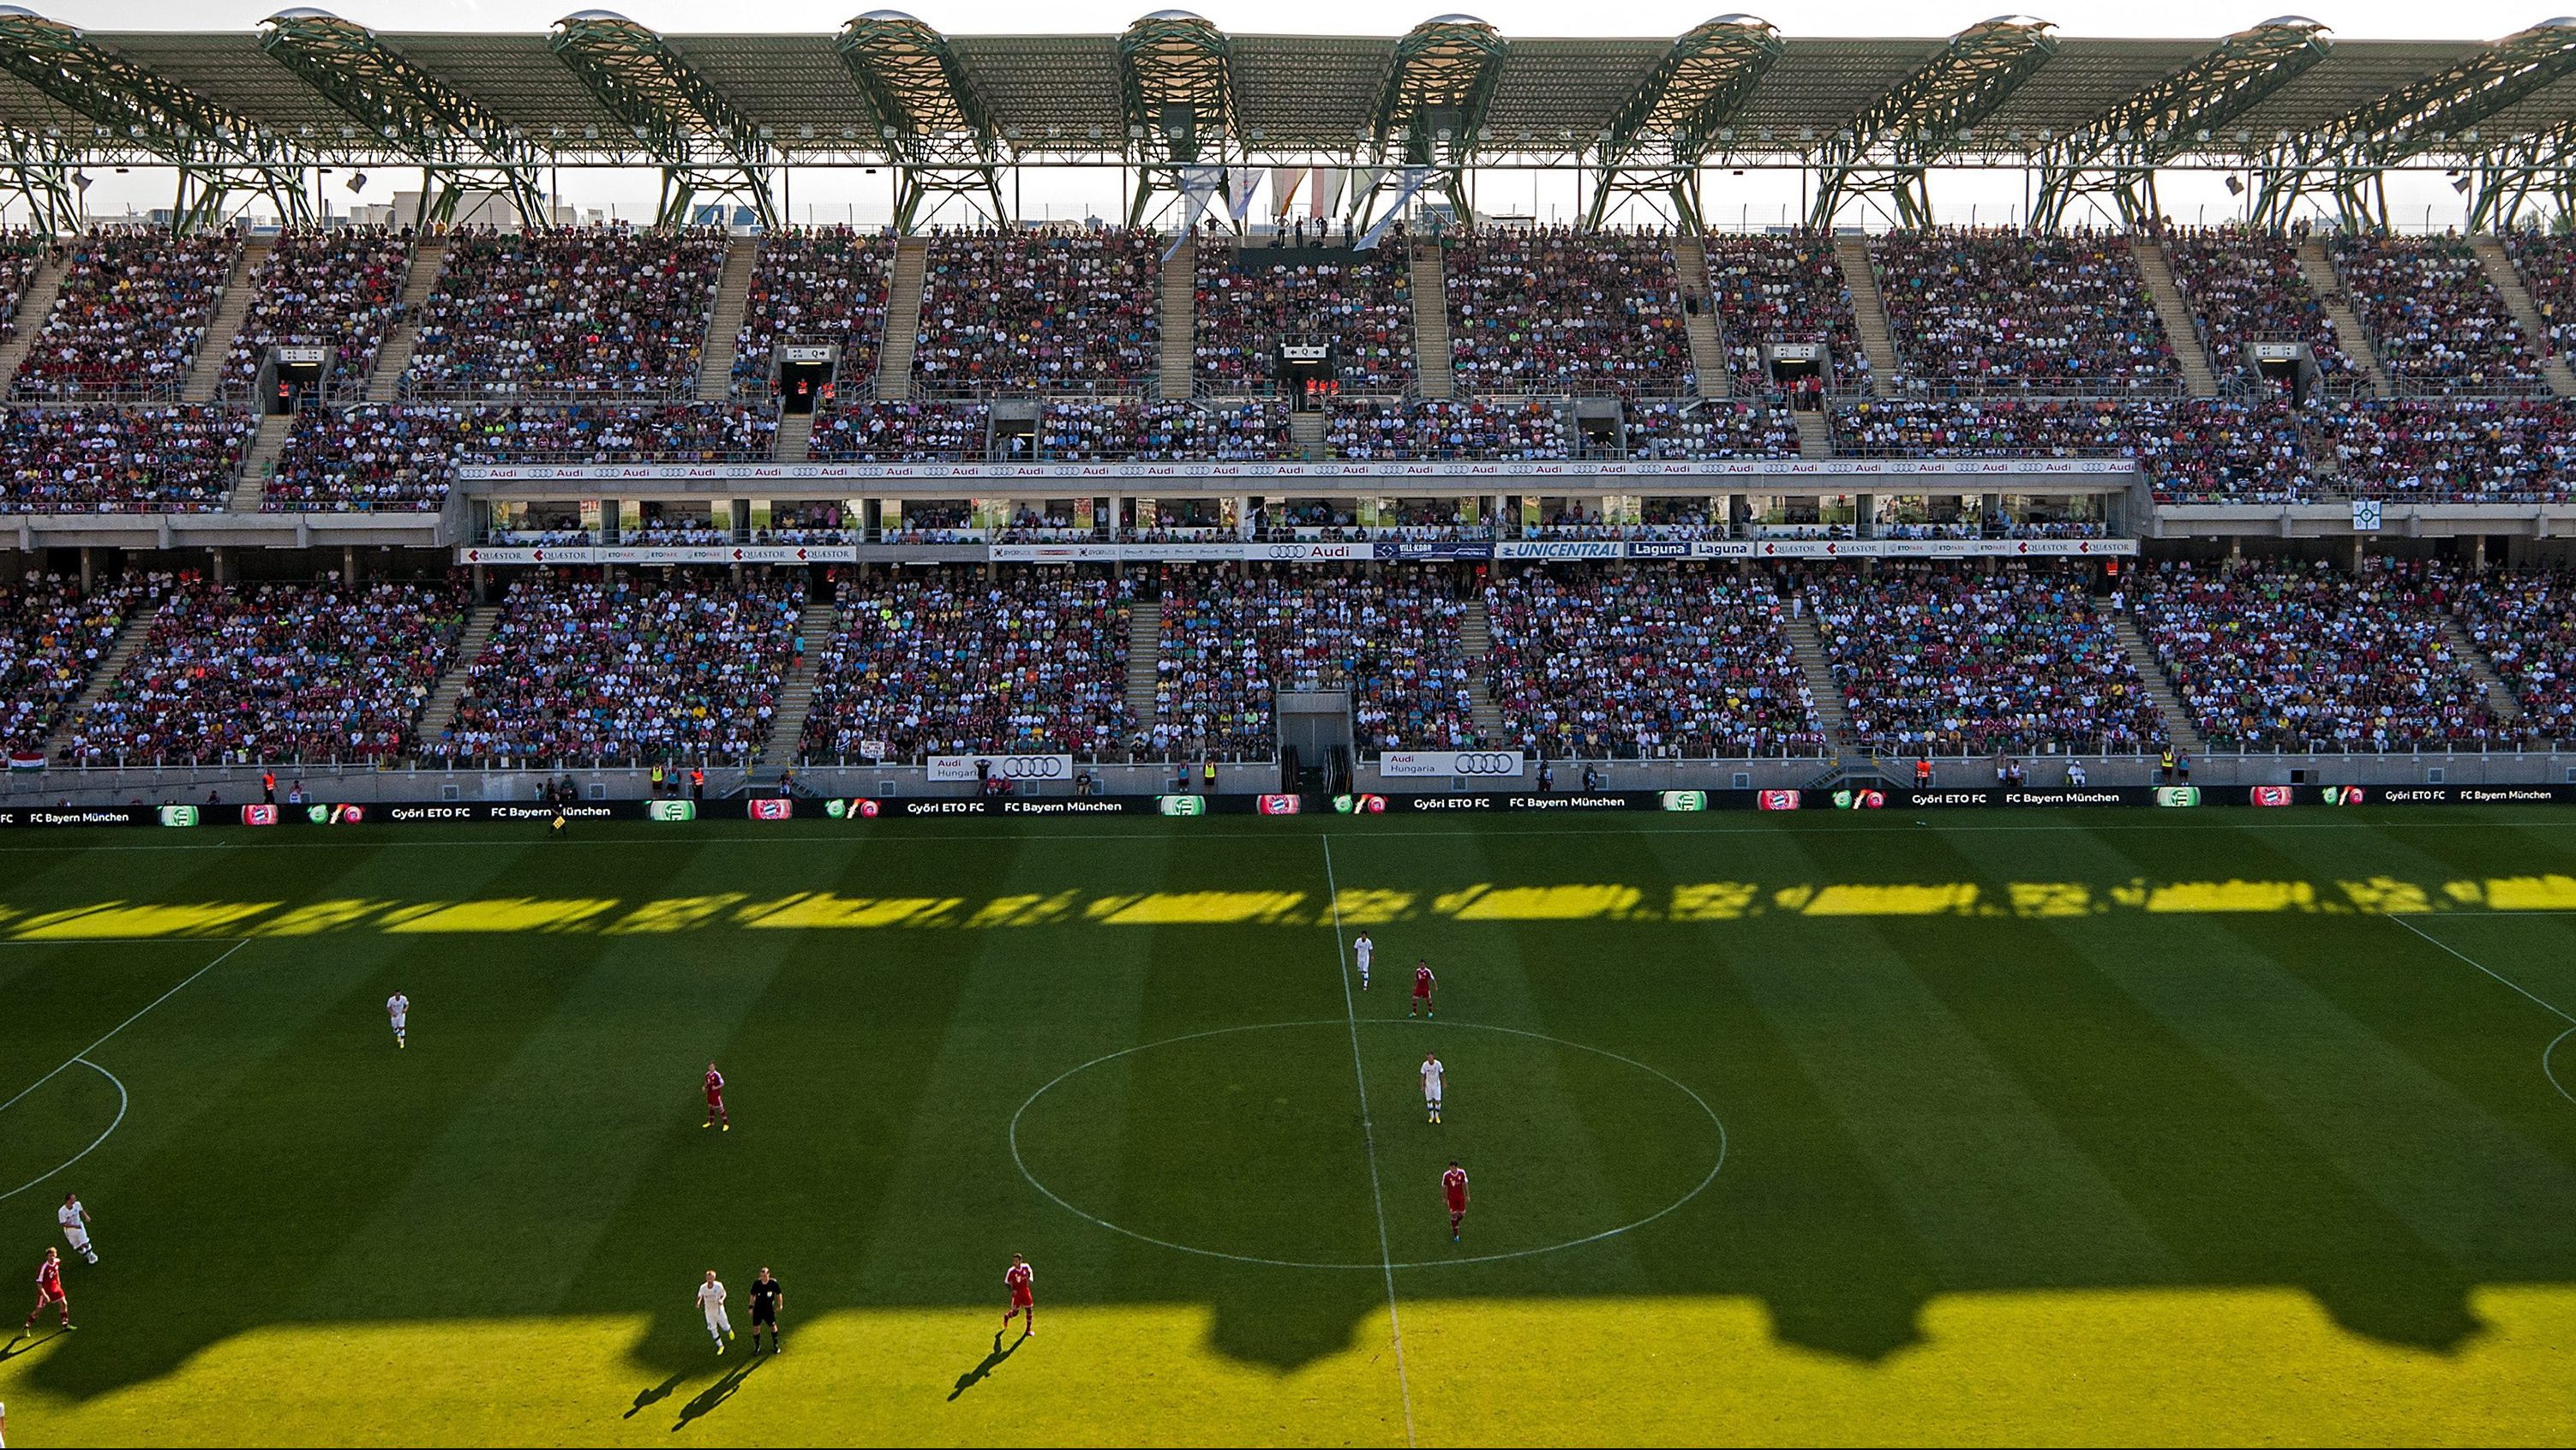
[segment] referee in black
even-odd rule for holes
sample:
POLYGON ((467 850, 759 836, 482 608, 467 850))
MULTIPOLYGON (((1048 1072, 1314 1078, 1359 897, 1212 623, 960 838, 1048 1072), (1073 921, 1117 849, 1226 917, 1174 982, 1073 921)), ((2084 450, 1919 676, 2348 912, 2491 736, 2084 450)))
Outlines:
POLYGON ((758 1353, 763 1326, 767 1327, 773 1356, 783 1349, 778 1317, 784 1298, 783 1286, 765 1265, 750 1289, 751 1303, 752 1353, 758 1353))

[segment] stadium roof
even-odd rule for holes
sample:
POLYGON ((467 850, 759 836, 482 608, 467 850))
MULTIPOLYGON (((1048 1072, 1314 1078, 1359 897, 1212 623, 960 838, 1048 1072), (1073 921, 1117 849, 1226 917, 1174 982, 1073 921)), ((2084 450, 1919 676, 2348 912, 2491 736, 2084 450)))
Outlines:
POLYGON ((2335 40, 2317 23, 2288 16, 2209 42, 2057 37, 2044 20, 2003 16, 1948 38, 1798 38, 1751 16, 1722 16, 1676 39, 1506 37, 1468 16, 1441 16, 1398 38, 1224 34, 1188 12, 1156 11, 1122 35, 946 35, 901 12, 871 11, 834 34, 660 35, 610 12, 580 11, 544 35, 376 32, 318 10, 290 9, 253 32, 84 32, 16 6, 0 6, 0 125, 91 161, 166 162, 183 139, 204 151, 210 125, 228 148, 273 164, 282 150, 308 164, 418 164, 442 147, 559 166, 1168 164, 1175 154, 1138 100, 1196 84, 1198 128, 1226 163, 1663 166, 1731 163, 1814 166, 1844 180, 1930 165, 2047 165, 2073 139, 2144 107, 2225 92, 2220 126, 2194 127, 2188 109, 2173 116, 2185 133, 2151 149, 2153 165, 2274 166, 2299 137, 2298 167, 2462 163, 2515 141, 2576 132, 2576 21, 2545 21, 2498 42, 2335 40), (330 55, 399 78, 413 108, 402 124, 385 125, 372 90, 356 105, 335 71, 274 42, 279 30, 344 36, 330 55), (2296 63, 2228 87, 2186 84, 2252 38, 2286 33, 2311 41, 2296 63), (1193 50, 1208 59, 1195 78, 1139 74, 1140 67, 1187 68, 1193 50), (1456 127, 1428 157, 1417 128, 1456 127), (2398 101, 2441 91, 2407 123, 2398 101), (2371 127, 2415 125, 2402 148, 2371 127), (2423 113, 2450 118, 2437 135, 2421 132, 2423 113))

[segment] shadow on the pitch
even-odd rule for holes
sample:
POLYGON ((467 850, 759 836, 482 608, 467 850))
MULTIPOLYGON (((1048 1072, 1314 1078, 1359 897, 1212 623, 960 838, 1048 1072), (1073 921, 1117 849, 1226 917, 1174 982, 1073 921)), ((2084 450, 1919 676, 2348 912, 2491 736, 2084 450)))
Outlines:
POLYGON ((676 1433, 694 1421, 718 1408, 732 1397, 762 1361, 758 1356, 752 1356, 722 1376, 682 1407, 672 1430, 676 1433))
POLYGON ((992 1351, 976 1366, 959 1377, 948 1400, 952 1402, 989 1376, 1016 1351, 1029 1335, 1025 1329, 1022 1334, 1005 1345, 1002 1331, 997 1331, 994 1337, 992 1351))
POLYGON ((4 1346, 0 1346, 0 1364, 26 1353, 66 1332, 60 1329, 42 1332, 22 1332, 15 1336, 4 1346))
POLYGON ((638 1392, 629 1410, 625 1412, 624 1418, 633 1418, 644 1409, 668 1398, 685 1378, 685 1372, 674 1372, 659 1385, 649 1387, 638 1392))

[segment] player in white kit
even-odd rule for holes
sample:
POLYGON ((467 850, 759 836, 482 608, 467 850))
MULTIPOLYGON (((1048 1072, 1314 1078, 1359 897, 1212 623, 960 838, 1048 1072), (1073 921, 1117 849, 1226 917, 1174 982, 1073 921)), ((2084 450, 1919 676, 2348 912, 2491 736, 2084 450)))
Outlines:
POLYGON ((91 1244, 88 1228, 90 1220, 85 1208, 79 1201, 76 1194, 68 1194, 58 1212, 57 1218, 66 1239, 74 1251, 81 1254, 88 1263, 95 1265, 100 1261, 91 1244))
POLYGON ((1433 1054, 1427 1053, 1420 1070, 1421 1079, 1426 1101, 1427 1120, 1436 1125, 1442 1121, 1443 1092, 1445 1079, 1445 1065, 1433 1054))
POLYGON ((406 995, 398 991, 388 998, 386 1005, 392 1030, 399 1048, 407 1046, 406 1026, 409 1003, 406 995))
POLYGON ((726 1342, 734 1336, 725 1307, 727 1291, 719 1281, 716 1272, 711 1269, 706 1272, 704 1281, 697 1291, 696 1298, 704 1314, 708 1331, 719 1356, 724 1352, 726 1342))
POLYGON ((1367 933, 1363 932, 1356 938, 1353 947, 1362 991, 1368 988, 1371 963, 1373 955, 1373 944, 1367 933))

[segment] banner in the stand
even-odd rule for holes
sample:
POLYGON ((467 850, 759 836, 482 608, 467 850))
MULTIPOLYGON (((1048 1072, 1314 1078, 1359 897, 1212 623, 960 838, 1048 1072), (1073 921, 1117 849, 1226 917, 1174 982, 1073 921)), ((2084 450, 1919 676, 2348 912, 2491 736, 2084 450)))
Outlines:
POLYGON ((991 755, 934 755, 927 759, 927 780, 936 783, 973 783, 996 777, 1019 786, 1071 781, 1077 771, 1071 754, 995 754, 991 755))
POLYGON ((653 547, 631 546, 549 546, 545 547, 461 546, 456 553, 459 563, 495 565, 602 565, 769 564, 852 563, 858 556, 853 544, 829 545, 716 545, 653 547))
POLYGON ((1527 772, 1526 758, 1521 751, 1385 751, 1378 758, 1378 774, 1383 778, 1518 778, 1527 772))
POLYGON ((2107 483, 2133 476, 2136 467, 2126 459, 1775 459, 1619 460, 1341 460, 1187 461, 807 463, 468 464, 456 469, 462 481, 503 483, 662 481, 776 482, 848 480, 1008 480, 1198 478, 1278 478, 1330 480, 1354 478, 1654 478, 2099 477, 2107 483))
POLYGON ((1362 556, 1391 561, 1428 562, 1485 560, 1495 557, 1495 546, 1491 541, 1394 539, 1375 541, 1372 554, 1362 556))

